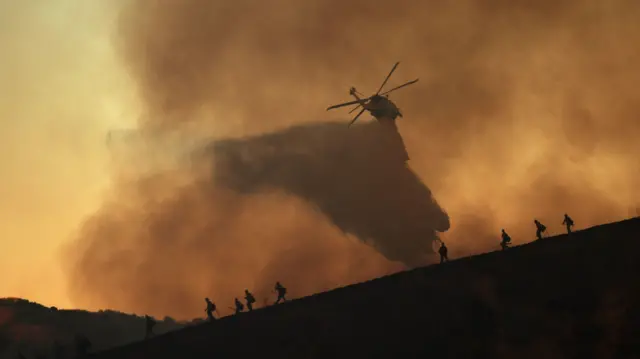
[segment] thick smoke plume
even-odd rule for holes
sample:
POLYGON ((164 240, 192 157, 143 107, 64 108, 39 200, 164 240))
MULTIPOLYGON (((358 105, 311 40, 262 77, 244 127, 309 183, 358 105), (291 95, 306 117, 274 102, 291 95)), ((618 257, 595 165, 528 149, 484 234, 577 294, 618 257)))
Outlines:
MULTIPOLYGON (((83 227, 73 248, 72 293, 80 306, 109 306, 120 310, 186 316, 200 315, 204 295, 228 304, 247 287, 266 297, 275 279, 287 284, 297 296, 396 270, 401 266, 383 257, 411 261, 397 253, 416 243, 411 238, 390 242, 379 226, 398 225, 398 231, 425 231, 427 244, 434 230, 444 229, 444 214, 407 168, 390 174, 385 165, 353 177, 357 167, 333 175, 320 169, 342 169, 352 161, 335 153, 336 167, 325 167, 319 158, 333 152, 316 144, 357 143, 330 125, 314 124, 332 119, 322 109, 347 99, 347 89, 354 84, 362 93, 374 92, 394 62, 402 61, 388 88, 419 76, 421 82, 391 94, 406 116, 398 122, 411 159, 410 166, 450 216, 452 228, 444 236, 454 256, 496 248, 500 229, 505 227, 516 243, 531 241, 534 216, 554 232, 560 231, 563 212, 569 212, 580 227, 634 215, 640 199, 639 186, 640 82, 640 5, 637 1, 497 0, 447 2, 408 0, 387 2, 322 0, 224 1, 138 1, 124 8, 117 40, 126 66, 137 83, 146 111, 139 126, 154 133, 194 126, 214 139, 237 138, 197 152, 178 166, 135 177, 119 175, 113 195, 83 227), (379 184, 355 194, 336 186, 340 180, 359 181, 370 175, 370 183, 402 173, 410 187, 391 190, 389 194, 423 193, 411 203, 425 206, 405 217, 399 209, 388 223, 377 223, 384 214, 377 212, 369 234, 354 230, 365 228, 360 220, 339 213, 342 205, 361 206, 348 202, 379 184), (283 145, 297 141, 309 142, 303 149, 317 151, 312 165, 293 154, 291 161, 239 148, 262 143, 279 135, 283 145), (240 152, 249 157, 237 163, 227 159, 240 152), (425 217, 423 224, 415 217, 420 211, 440 214, 425 217), (361 241, 341 232, 346 225, 361 241)), ((377 201, 388 194, 375 191, 377 201)))
POLYGON ((214 183, 241 193, 254 193, 258 191, 283 190, 295 196, 306 200, 324 214, 344 232, 355 235, 375 248, 389 260, 402 262, 410 267, 426 264, 426 254, 432 253, 432 243, 438 239, 436 232, 443 232, 449 229, 449 218, 432 197, 431 192, 405 164, 406 153, 402 143, 387 141, 394 136, 392 131, 376 123, 349 129, 342 124, 325 123, 294 127, 278 133, 237 141, 219 141, 210 149, 217 157, 214 183))

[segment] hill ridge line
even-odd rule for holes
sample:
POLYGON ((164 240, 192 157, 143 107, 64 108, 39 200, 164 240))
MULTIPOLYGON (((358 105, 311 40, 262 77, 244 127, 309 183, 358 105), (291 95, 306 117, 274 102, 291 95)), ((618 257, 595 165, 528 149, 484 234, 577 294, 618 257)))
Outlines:
MULTIPOLYGON (((455 271, 462 268, 482 270, 483 264, 494 259, 504 258, 522 251, 537 248, 545 248, 551 245, 564 247, 569 245, 579 247, 581 242, 599 240, 593 235, 606 230, 625 228, 629 226, 640 226, 640 217, 634 217, 620 221, 601 224, 575 231, 570 234, 561 234, 520 244, 509 248, 505 251, 499 250, 486 252, 453 259, 448 263, 441 264, 437 263, 402 271, 339 287, 326 291, 290 300, 281 304, 257 308, 252 313, 244 312, 238 315, 231 315, 220 318, 213 322, 201 323, 164 333, 145 340, 137 341, 120 346, 92 353, 91 357, 103 357, 145 346, 150 346, 160 343, 167 345, 182 338, 208 330, 214 332, 218 335, 222 334, 222 329, 229 329, 229 331, 248 321, 271 321, 277 312, 292 311, 298 311, 303 307, 309 308, 314 303, 335 299, 337 295, 343 295, 347 292, 354 293, 358 296, 354 289, 367 289, 374 292, 381 283, 393 284, 392 278, 398 280, 404 278, 411 280, 411 276, 420 276, 412 280, 422 281, 433 275, 437 275, 445 271, 455 271), (374 282, 379 283, 372 287, 367 284, 374 282)), ((347 306, 352 301, 346 301, 343 305, 347 306)), ((534 250, 531 254, 541 255, 534 250)))

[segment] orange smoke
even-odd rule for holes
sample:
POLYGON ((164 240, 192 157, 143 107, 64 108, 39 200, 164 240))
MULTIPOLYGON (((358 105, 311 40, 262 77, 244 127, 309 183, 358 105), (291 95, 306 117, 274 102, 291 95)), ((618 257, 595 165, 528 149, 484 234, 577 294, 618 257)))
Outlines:
MULTIPOLYGON (((125 64, 137 83, 147 111, 139 124, 144 133, 165 133, 193 128, 211 140, 284 132, 293 125, 321 122, 340 117, 347 123, 346 111, 327 114, 323 111, 328 105, 348 100, 347 89, 354 84, 362 93, 374 92, 394 62, 403 61, 387 87, 418 77, 420 82, 390 95, 405 115, 398 123, 412 161, 408 162, 451 218, 451 230, 444 235, 453 256, 497 248, 500 228, 506 228, 516 243, 533 239, 533 217, 545 223, 551 232, 561 231, 562 213, 569 212, 579 228, 632 215, 640 202, 640 141, 640 91, 636 90, 640 77, 640 3, 630 0, 585 3, 571 0, 462 1, 451 3, 404 0, 386 2, 325 0, 319 1, 138 1, 125 8, 118 38, 125 64)), ((281 280, 295 297, 385 273, 401 268, 338 229, 329 218, 283 185, 248 193, 221 186, 214 180, 220 173, 212 164, 193 161, 188 155, 151 173, 116 172, 117 186, 102 208, 85 224, 72 248, 71 292, 78 305, 183 317, 203 316, 203 297, 210 296, 223 309, 247 287, 266 297, 274 281, 281 280)), ((175 150, 161 147, 159 157, 167 159, 175 150)), ((182 139, 180 148, 194 144, 182 139)))

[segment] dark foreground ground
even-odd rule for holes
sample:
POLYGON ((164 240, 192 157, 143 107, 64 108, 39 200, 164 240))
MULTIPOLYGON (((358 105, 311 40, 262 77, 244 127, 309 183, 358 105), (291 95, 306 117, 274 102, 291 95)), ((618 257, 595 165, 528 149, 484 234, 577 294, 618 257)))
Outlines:
POLYGON ((317 358, 402 358, 406 357, 459 358, 640 358, 640 218, 605 225, 512 248, 505 252, 494 252, 401 273, 274 306, 165 334, 149 340, 93 354, 93 358, 317 358))

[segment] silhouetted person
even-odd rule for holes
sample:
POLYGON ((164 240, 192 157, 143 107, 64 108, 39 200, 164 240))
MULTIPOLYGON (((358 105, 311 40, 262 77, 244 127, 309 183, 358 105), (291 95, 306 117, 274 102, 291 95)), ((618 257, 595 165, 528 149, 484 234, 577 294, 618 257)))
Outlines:
POLYGON ((506 232, 503 228, 501 231, 501 235, 502 239, 501 243, 500 243, 503 250, 504 250, 509 247, 509 246, 511 242, 511 238, 506 232))
POLYGON ((147 339, 154 335, 153 329, 155 326, 156 325, 156 321, 151 317, 147 315, 145 315, 146 327, 145 339, 147 339))
POLYGON ((441 242, 441 246, 438 251, 440 255, 440 263, 442 263, 446 261, 448 262, 448 250, 444 242, 441 242))
POLYGON ((256 301, 253 295, 246 289, 245 290, 245 298, 248 311, 252 311, 253 307, 252 306, 256 301))
POLYGON ((207 304, 207 306, 205 310, 207 313, 207 314, 209 321, 212 321, 216 319, 213 314, 213 313, 216 309, 216 305, 212 302, 211 302, 209 298, 205 298, 205 300, 207 304))
POLYGON ((76 354, 78 358, 82 358, 86 356, 88 352, 92 345, 88 338, 83 335, 77 335, 75 339, 76 347, 76 354))
POLYGON ((286 301, 286 297, 285 299, 287 289, 281 285, 280 282, 276 282, 275 287, 275 291, 276 291, 278 296, 276 301, 275 304, 277 304, 282 300, 283 302, 286 301))
POLYGON ((240 302, 238 298, 235 298, 235 309, 236 315, 244 310, 244 305, 240 302))
POLYGON ((562 224, 566 226, 567 230, 567 233, 570 234, 572 233, 571 227, 574 226, 574 222, 573 221, 568 215, 569 214, 564 214, 564 219, 562 223, 562 224))
POLYGON ((542 233, 546 231, 546 226, 545 226, 542 224, 536 219, 534 219, 534 223, 535 223, 537 229, 536 232, 536 236, 538 240, 541 240, 542 238, 542 233))

